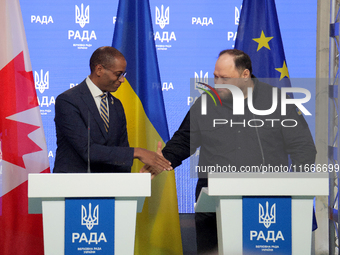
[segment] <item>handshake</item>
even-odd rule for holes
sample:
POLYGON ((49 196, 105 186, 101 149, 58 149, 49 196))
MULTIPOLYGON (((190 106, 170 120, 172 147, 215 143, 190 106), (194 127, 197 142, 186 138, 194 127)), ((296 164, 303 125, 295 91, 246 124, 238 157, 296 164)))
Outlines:
POLYGON ((157 152, 150 151, 142 148, 135 148, 134 153, 134 157, 137 158, 145 164, 140 171, 140 173, 151 173, 151 179, 152 179, 160 173, 164 171, 169 171, 174 169, 171 166, 171 162, 170 162, 163 157, 162 152, 162 143, 158 142, 157 148, 157 152))

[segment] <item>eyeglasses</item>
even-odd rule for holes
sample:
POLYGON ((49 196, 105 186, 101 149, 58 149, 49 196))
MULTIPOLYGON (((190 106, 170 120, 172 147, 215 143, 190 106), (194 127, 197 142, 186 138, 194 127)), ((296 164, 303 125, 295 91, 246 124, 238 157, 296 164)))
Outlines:
POLYGON ((119 75, 116 74, 119 80, 120 79, 123 77, 125 78, 127 73, 126 71, 124 72, 119 75))
POLYGON ((125 77, 127 73, 126 71, 121 73, 122 72, 115 72, 110 69, 109 69, 104 66, 103 67, 103 68, 110 71, 116 76, 117 76, 118 80, 122 78, 122 77, 126 78, 125 77))

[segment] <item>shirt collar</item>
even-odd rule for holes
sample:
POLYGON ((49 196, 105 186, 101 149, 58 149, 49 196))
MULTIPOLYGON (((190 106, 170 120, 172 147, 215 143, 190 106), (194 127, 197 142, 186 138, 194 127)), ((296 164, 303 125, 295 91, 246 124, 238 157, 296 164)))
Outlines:
POLYGON ((104 93, 92 82, 92 81, 89 77, 89 75, 86 79, 86 82, 89 89, 91 93, 94 98, 99 97, 104 93))

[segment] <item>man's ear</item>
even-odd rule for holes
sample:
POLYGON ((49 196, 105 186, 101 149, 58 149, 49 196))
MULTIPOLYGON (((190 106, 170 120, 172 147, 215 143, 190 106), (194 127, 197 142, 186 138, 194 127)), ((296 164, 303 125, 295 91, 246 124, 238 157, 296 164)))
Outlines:
POLYGON ((245 69, 243 72, 241 77, 244 78, 250 78, 251 77, 250 72, 248 69, 245 69))
POLYGON ((101 64, 97 64, 95 67, 95 73, 99 78, 101 76, 104 70, 104 68, 101 64))

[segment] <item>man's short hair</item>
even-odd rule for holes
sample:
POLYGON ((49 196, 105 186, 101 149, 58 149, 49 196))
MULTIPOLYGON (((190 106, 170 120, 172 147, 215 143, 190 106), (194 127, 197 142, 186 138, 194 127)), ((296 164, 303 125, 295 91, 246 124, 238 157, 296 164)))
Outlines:
POLYGON ((114 60, 122 57, 123 58, 124 58, 123 54, 115 48, 109 46, 105 46, 99 48, 94 51, 90 59, 90 67, 91 73, 94 72, 96 66, 99 64, 103 65, 105 67, 110 67, 114 61, 114 60))
POLYGON ((235 67, 241 74, 245 69, 248 69, 250 71, 250 75, 252 75, 252 66, 250 57, 244 52, 240 50, 236 49, 228 49, 220 52, 218 57, 220 57, 225 54, 228 54, 234 57, 234 61, 235 67))

